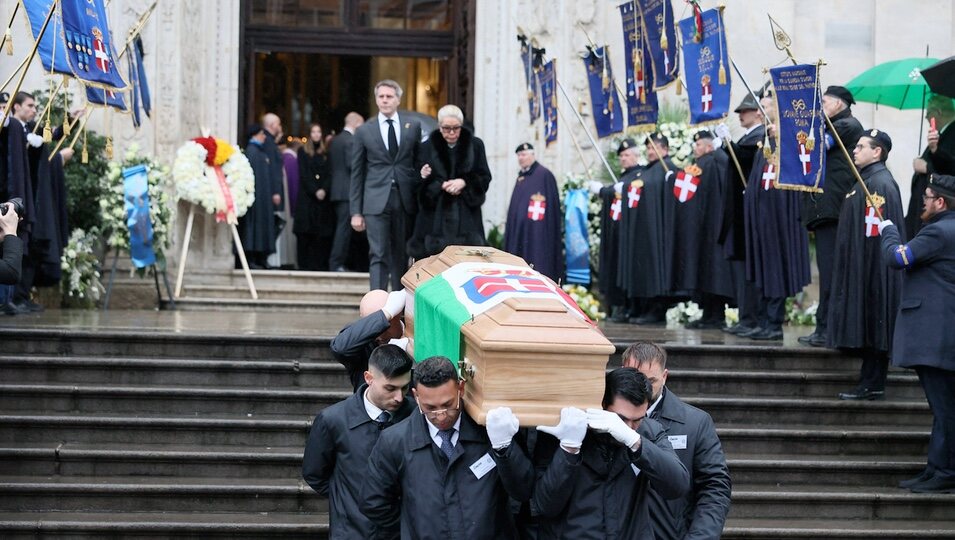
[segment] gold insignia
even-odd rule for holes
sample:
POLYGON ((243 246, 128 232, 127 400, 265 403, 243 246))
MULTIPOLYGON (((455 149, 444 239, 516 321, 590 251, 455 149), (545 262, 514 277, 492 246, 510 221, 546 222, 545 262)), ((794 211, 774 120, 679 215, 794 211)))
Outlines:
POLYGON ((633 187, 640 189, 644 186, 644 182, 641 180, 634 180, 629 184, 633 187))
POLYGON ((797 132, 796 137, 797 141, 801 144, 805 144, 808 138, 808 134, 804 131, 800 130, 801 131, 797 132))
POLYGON ((625 149, 629 148, 629 144, 627 141, 623 141, 621 145, 621 147, 625 149))
POLYGON ((696 164, 692 164, 684 168, 685 172, 693 176, 700 176, 703 172, 701 168, 696 164))
POLYGON ((876 137, 878 134, 879 133, 877 129, 874 129, 870 131, 870 136, 872 137, 876 137))
POLYGON ((531 200, 534 201, 546 202, 546 197, 540 193, 539 192, 531 196, 531 200))
POLYGON ((871 198, 866 197, 866 203, 867 207, 872 207, 873 201, 878 209, 885 205, 886 198, 882 196, 875 192, 871 193, 871 198))

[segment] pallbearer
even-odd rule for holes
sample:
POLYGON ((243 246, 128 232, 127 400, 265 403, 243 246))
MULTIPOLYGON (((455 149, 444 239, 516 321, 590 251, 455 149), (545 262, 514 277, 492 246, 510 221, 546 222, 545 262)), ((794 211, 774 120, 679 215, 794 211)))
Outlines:
POLYGON ((510 202, 505 230, 504 241, 505 251, 521 257, 536 270, 557 282, 563 277, 560 198, 555 177, 548 169, 537 162, 534 147, 529 143, 522 143, 516 150, 520 172, 510 202))

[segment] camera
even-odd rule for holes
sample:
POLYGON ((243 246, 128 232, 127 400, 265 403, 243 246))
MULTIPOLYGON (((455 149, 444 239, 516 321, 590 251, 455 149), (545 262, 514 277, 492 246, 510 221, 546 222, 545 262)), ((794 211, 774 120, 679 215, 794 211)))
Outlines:
POLYGON ((8 211, 12 208, 21 220, 24 215, 24 208, 22 199, 18 198, 13 198, 8 202, 0 205, 0 215, 6 215, 8 211))

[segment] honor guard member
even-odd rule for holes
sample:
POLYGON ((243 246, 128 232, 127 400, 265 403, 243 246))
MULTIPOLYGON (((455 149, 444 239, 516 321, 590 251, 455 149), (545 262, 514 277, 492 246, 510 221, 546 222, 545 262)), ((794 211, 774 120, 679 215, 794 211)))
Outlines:
POLYGON ((910 242, 902 245, 902 234, 889 219, 880 223, 883 261, 891 268, 901 270, 903 285, 902 298, 894 335, 892 365, 914 369, 924 390, 933 415, 933 423, 928 449, 927 465, 923 472, 914 478, 900 483, 900 487, 919 493, 955 492, 955 370, 955 333, 950 331, 950 324, 955 318, 955 176, 932 174, 922 195, 924 205, 921 215, 924 226, 910 242))
POLYGON ((564 267, 562 256, 561 225, 560 198, 555 177, 548 169, 537 162, 533 145, 525 142, 517 147, 516 154, 520 170, 509 205, 504 235, 504 250, 522 258, 537 271, 557 282, 563 277, 564 267))
POLYGON ((383 290, 371 290, 363 296, 359 306, 359 319, 345 327, 330 343, 330 348, 335 359, 345 366, 350 380, 355 391, 364 383, 364 372, 368 369, 368 360, 372 352, 380 345, 392 342, 401 342, 404 329, 402 317, 407 297, 405 289, 388 293, 383 290))
POLYGON ((891 344, 901 291, 901 274, 887 268, 882 262, 878 225, 880 221, 878 208, 883 218, 900 224, 903 217, 899 188, 885 163, 893 142, 884 131, 873 129, 865 132, 855 146, 854 161, 872 197, 868 198, 863 187, 857 183, 845 197, 838 224, 831 294, 829 308, 828 347, 843 349, 862 357, 860 381, 854 390, 838 394, 841 400, 868 400, 883 399, 891 344))
POLYGON ((360 510, 378 527, 389 527, 400 522, 401 538, 405 540, 444 540, 450 538, 466 540, 500 540, 517 539, 517 534, 510 506, 510 498, 522 503, 530 498, 534 484, 534 468, 524 453, 512 440, 519 428, 518 420, 508 407, 488 410, 485 429, 478 425, 465 411, 463 401, 464 381, 459 381, 455 367, 447 357, 434 356, 416 365, 414 395, 420 409, 404 421, 382 433, 369 458, 367 473, 362 488, 360 510))
MULTIPOLYGON (((802 209, 804 227, 815 233, 816 258, 819 274, 819 305, 816 315, 816 329, 812 334, 798 338, 798 342, 814 346, 825 346, 827 342, 828 312, 833 302, 829 302, 835 257, 836 235, 843 203, 856 182, 851 166, 832 134, 827 132, 825 139, 826 148, 825 189, 824 193, 808 193, 803 196, 802 209)), ((823 110, 830 119, 835 131, 851 154, 863 132, 862 124, 853 116, 850 108, 855 102, 851 92, 841 86, 828 86, 822 98, 823 110)))
POLYGON ((601 182, 593 180, 588 183, 589 191, 601 199, 601 230, 599 260, 599 290, 610 306, 610 320, 614 322, 625 322, 627 318, 627 296, 625 290, 619 286, 618 269, 619 262, 625 250, 621 240, 621 224, 626 205, 623 198, 624 177, 628 176, 630 170, 635 168, 636 155, 629 151, 636 144, 631 138, 622 141, 617 151, 621 166, 624 170, 623 176, 613 186, 604 186, 601 182))
POLYGON ((360 489, 367 469, 368 458, 382 431, 408 417, 415 408, 406 397, 410 385, 413 362, 410 356, 398 346, 387 344, 375 349, 369 359, 368 370, 363 373, 364 381, 355 394, 319 413, 313 421, 304 454, 302 470, 303 479, 318 493, 329 498, 329 539, 340 540, 397 536, 398 527, 378 533, 367 518, 359 510, 360 489))
POLYGON ((667 355, 663 348, 651 342, 636 342, 625 350, 621 358, 626 367, 634 367, 646 376, 652 388, 651 402, 647 412, 648 416, 661 424, 673 449, 689 473, 690 489, 683 497, 667 500, 651 488, 650 513, 657 540, 704 539, 718 540, 721 536, 731 501, 732 484, 722 447, 710 414, 684 402, 666 387, 668 372, 666 365, 667 355))
POLYGON ((535 459, 539 472, 531 503, 532 510, 540 515, 539 539, 603 540, 608 538, 629 539, 654 539, 650 513, 650 491, 655 489, 660 496, 677 499, 685 495, 689 486, 687 471, 674 452, 661 425, 646 417, 652 389, 645 376, 632 368, 622 367, 607 374, 602 409, 589 409, 585 412, 574 408, 562 409, 559 425, 552 427, 538 426, 539 435, 535 451, 535 459))
POLYGON ((923 195, 931 174, 955 175, 955 129, 950 129, 950 124, 955 118, 955 108, 951 98, 936 94, 927 99, 925 117, 930 122, 927 137, 927 146, 920 157, 913 160, 913 175, 911 185, 911 195, 905 220, 905 228, 909 238, 913 238, 922 226, 923 195), (942 166, 942 169, 936 169, 936 163, 942 166))

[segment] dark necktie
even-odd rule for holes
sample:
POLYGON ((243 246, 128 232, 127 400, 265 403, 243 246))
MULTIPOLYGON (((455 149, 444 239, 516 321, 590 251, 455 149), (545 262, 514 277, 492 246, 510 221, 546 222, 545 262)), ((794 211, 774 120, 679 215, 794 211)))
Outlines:
POLYGON ((445 455, 450 459, 453 453, 454 447, 452 443, 452 437, 456 429, 453 428, 445 430, 440 430, 438 434, 442 441, 440 448, 445 455))
POLYGON ((388 149, 391 157, 393 160, 397 156, 398 150, 398 143, 393 119, 388 119, 387 121, 389 125, 388 130, 388 149))
POLYGON ((379 425, 383 425, 389 423, 391 419, 391 415, 388 411, 383 411, 375 420, 379 425))

